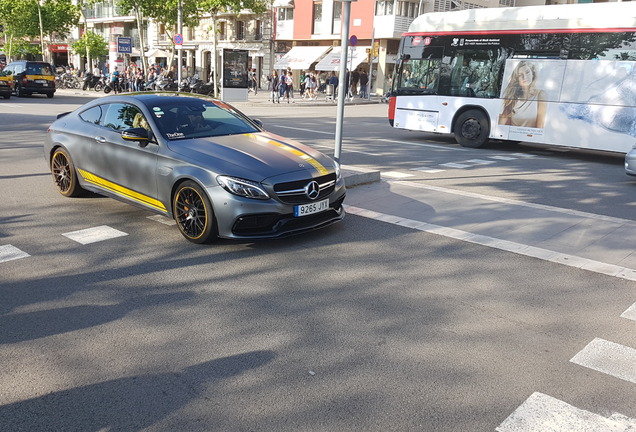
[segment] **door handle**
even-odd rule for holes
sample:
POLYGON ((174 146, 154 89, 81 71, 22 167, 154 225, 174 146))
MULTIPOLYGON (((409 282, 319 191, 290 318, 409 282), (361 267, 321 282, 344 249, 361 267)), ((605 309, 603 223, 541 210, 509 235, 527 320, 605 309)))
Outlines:
POLYGON ((100 143, 104 143, 106 142, 106 138, 101 136, 97 136, 96 138, 95 136, 95 141, 99 142, 100 143))

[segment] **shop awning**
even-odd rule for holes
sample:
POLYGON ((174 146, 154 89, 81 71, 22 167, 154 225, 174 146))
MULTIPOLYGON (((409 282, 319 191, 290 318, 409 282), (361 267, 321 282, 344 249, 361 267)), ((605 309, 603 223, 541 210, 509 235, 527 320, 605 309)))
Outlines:
POLYGON ((328 51, 332 47, 328 46, 295 46, 274 64, 274 69, 285 69, 289 68, 297 70, 302 70, 309 69, 310 66, 328 51))
POLYGON ((167 52, 160 49, 153 49, 144 54, 146 58, 169 57, 171 54, 167 52))
MULTIPOLYGON (((334 49, 329 53, 316 65, 315 69, 319 71, 339 71, 340 67, 340 61, 341 51, 340 47, 334 47, 334 49)), ((356 69, 359 65, 367 60, 367 54, 366 50, 372 48, 369 46, 355 46, 349 48, 347 59, 347 65, 346 67, 352 71, 356 69)))

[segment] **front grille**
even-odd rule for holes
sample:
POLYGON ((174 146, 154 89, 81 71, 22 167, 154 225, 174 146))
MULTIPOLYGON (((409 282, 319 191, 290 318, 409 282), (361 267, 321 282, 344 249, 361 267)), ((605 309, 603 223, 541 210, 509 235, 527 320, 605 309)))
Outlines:
POLYGON ((335 188, 336 180, 336 173, 330 174, 315 178, 311 178, 292 182, 281 183, 274 185, 274 190, 281 202, 289 204, 303 204, 323 199, 330 195, 335 188), (316 181, 320 187, 319 196, 313 200, 308 198, 305 192, 305 188, 311 181, 316 181))

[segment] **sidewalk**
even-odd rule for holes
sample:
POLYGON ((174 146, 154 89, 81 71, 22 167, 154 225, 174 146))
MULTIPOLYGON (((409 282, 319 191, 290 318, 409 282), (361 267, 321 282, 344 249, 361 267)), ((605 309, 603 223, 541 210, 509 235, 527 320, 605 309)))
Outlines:
MULTIPOLYGON (((294 96, 289 103, 281 98, 280 103, 275 106, 291 105, 306 106, 337 106, 337 98, 328 98, 324 93, 318 93, 317 99, 302 99, 298 91, 294 91, 294 96)), ((256 105, 265 104, 270 104, 275 105, 271 101, 271 92, 264 90, 259 90, 257 94, 250 92, 248 94, 248 102, 231 102, 232 104, 245 103, 256 105)), ((382 98, 377 95, 371 95, 370 98, 366 99, 355 96, 349 100, 349 98, 345 99, 345 105, 382 104, 382 98)))
MULTIPOLYGON (((281 99, 279 104, 274 104, 278 106, 337 106, 337 100, 328 99, 324 94, 319 94, 318 99, 302 99, 299 93, 295 92, 294 97, 289 103, 285 100, 281 99)), ((249 92, 247 101, 233 102, 235 101, 228 101, 230 104, 238 106, 246 106, 274 105, 270 98, 270 92, 266 90, 261 90, 256 94, 249 92)), ((79 89, 57 89, 56 93, 98 97, 108 96, 103 92, 95 92, 93 89, 85 90, 79 89)), ((382 98, 377 95, 371 95, 369 99, 365 99, 355 96, 351 99, 345 99, 345 105, 382 104, 382 98)), ((113 93, 108 94, 113 96, 113 93)))

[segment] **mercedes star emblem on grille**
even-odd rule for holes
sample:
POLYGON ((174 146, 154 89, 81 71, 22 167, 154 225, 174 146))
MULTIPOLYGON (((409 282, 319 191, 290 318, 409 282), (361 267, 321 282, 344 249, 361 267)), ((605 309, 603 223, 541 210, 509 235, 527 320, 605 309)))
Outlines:
POLYGON ((320 192, 320 188, 319 184, 315 181, 310 181, 305 188, 305 193, 308 198, 312 200, 314 200, 319 196, 320 192))

